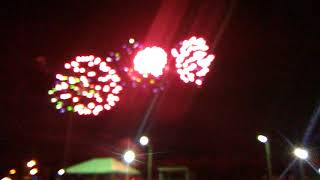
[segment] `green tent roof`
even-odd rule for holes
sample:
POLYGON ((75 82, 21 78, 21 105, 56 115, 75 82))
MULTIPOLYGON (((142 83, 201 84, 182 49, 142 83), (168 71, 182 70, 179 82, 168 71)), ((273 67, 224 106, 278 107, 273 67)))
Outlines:
POLYGON ((67 168, 66 169, 66 173, 69 174, 125 174, 136 175, 141 173, 136 169, 131 167, 130 167, 123 163, 113 158, 94 158, 89 160, 88 160, 74 165, 67 168))

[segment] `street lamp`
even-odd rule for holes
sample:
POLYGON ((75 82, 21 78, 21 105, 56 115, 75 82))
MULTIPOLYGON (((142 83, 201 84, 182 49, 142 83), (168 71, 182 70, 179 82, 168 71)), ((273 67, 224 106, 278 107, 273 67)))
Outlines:
POLYGON ((9 177, 5 177, 0 180, 13 180, 9 177))
POLYGON ((265 143, 269 140, 268 139, 266 136, 262 135, 258 135, 257 137, 258 141, 260 141, 261 143, 265 143))
POLYGON ((12 175, 16 174, 16 170, 14 169, 10 169, 9 172, 10 175, 12 175))
POLYGON ((265 145, 266 160, 267 162, 268 174, 269 180, 272 180, 272 171, 271 156, 270 146, 269 141, 267 137, 263 135, 258 135, 257 138, 257 140, 265 145))
POLYGON ((31 168, 32 167, 36 165, 38 163, 34 160, 31 160, 27 162, 27 167, 31 168))
POLYGON ((61 175, 65 174, 65 170, 63 169, 59 169, 61 170, 57 170, 59 171, 57 172, 59 176, 63 176, 61 175))
POLYGON ((128 164, 132 163, 135 159, 135 155, 134 151, 130 150, 128 150, 124 153, 123 157, 124 161, 128 164))
POLYGON ((32 176, 37 174, 38 173, 38 169, 36 168, 32 168, 29 172, 30 176, 31 174, 32 176))
POLYGON ((309 155, 308 151, 307 150, 303 148, 298 147, 294 149, 293 154, 298 158, 302 160, 304 160, 308 159, 309 155))
POLYGON ((141 136, 139 140, 140 144, 143 146, 144 146, 148 145, 149 141, 149 138, 146 136, 141 136))
POLYGON ((141 136, 139 140, 140 144, 143 146, 147 146, 147 180, 151 180, 152 178, 152 147, 150 143, 149 142, 149 138, 146 136, 141 136))

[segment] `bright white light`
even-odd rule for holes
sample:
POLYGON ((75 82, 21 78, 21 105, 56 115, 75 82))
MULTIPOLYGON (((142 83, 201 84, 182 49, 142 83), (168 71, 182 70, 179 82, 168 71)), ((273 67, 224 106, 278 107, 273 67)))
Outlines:
POLYGON ((103 88, 99 85, 96 85, 95 88, 95 90, 101 90, 103 88))
POLYGON ((61 88, 63 89, 67 89, 69 87, 68 83, 64 82, 61 83, 61 88))
POLYGON ((295 148, 293 152, 293 153, 297 158, 302 159, 304 160, 308 158, 309 155, 307 150, 302 148, 295 148))
POLYGON ((95 105, 93 102, 90 102, 88 105, 89 110, 90 109, 94 109, 95 105))
POLYGON ((69 83, 71 84, 75 84, 76 83, 76 79, 73 77, 69 77, 69 83))
POLYGON ((31 168, 32 167, 36 165, 36 161, 34 160, 29 160, 31 161, 27 162, 27 167, 31 168))
MULTIPOLYGON (((198 79, 194 82, 198 85, 201 86, 202 85, 202 81, 199 79, 198 79)), ((191 82, 193 82, 192 80, 191 82)))
POLYGON ((136 41, 132 38, 130 38, 129 41, 130 44, 132 44, 136 41))
POLYGON ((133 61, 134 65, 134 69, 139 72, 139 73, 145 77, 147 77, 149 73, 155 77, 158 77, 163 74, 163 71, 167 63, 167 54, 162 48, 154 46, 155 47, 148 47, 138 52, 133 61))
POLYGON ((60 95, 60 99, 64 99, 63 100, 71 98, 73 96, 69 93, 65 93, 67 94, 62 94, 60 95))
POLYGON ((110 91, 110 87, 108 85, 104 85, 103 90, 103 92, 109 92, 110 91))
POLYGON ((56 79, 58 79, 62 81, 63 79, 63 75, 59 74, 56 74, 56 79))
POLYGON ((132 150, 128 150, 124 153, 123 157, 124 161, 129 164, 133 162, 135 159, 135 154, 132 150))
POLYGON ((93 67, 94 66, 94 62, 90 61, 88 64, 89 67, 93 67))
POLYGON ((265 143, 269 140, 268 139, 266 136, 262 135, 258 135, 257 138, 260 142, 265 143))
POLYGON ((9 177, 5 177, 0 180, 13 180, 9 177))
POLYGON ((149 140, 147 136, 143 136, 141 137, 140 137, 139 141, 142 146, 144 146, 148 144, 149 142, 149 140))
POLYGON ((93 71, 89 71, 91 72, 88 72, 88 77, 93 77, 97 74, 93 71))
POLYGON ((62 176, 65 172, 65 170, 64 169, 60 169, 57 173, 58 173, 58 175, 62 176))
POLYGON ((85 68, 80 68, 80 73, 85 73, 86 72, 85 68))
POLYGON ((101 58, 97 57, 96 59, 95 57, 94 64, 97 65, 101 62, 101 58))
POLYGON ((80 66, 79 65, 79 63, 75 61, 72 61, 71 64, 71 66, 76 67, 80 66))
POLYGON ((68 63, 65 63, 65 66, 63 66, 67 69, 70 69, 71 67, 72 66, 68 63))
POLYGON ((38 169, 36 168, 34 168, 30 170, 29 173, 30 175, 34 175, 38 173, 38 169))
POLYGON ((110 110, 111 108, 111 106, 107 104, 105 104, 104 107, 106 110, 110 110))
POLYGON ((79 98, 77 97, 73 97, 72 100, 74 102, 78 102, 79 100, 79 98))

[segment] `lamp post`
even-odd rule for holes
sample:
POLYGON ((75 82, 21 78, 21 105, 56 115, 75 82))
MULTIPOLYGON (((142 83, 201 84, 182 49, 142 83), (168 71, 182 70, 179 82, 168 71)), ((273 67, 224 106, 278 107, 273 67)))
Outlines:
POLYGON ((267 137, 263 135, 258 135, 257 137, 258 141, 264 144, 265 146, 266 159, 267 163, 268 173, 268 179, 271 180, 272 180, 272 171, 271 156, 270 145, 267 137))
POLYGON ((59 176, 63 176, 65 174, 65 170, 63 169, 59 169, 57 172, 57 173, 59 176))
POLYGON ((34 180, 38 179, 37 176, 37 175, 39 171, 38 167, 37 169, 38 163, 37 161, 33 159, 33 160, 28 161, 26 164, 27 167, 29 171, 29 175, 30 175, 32 180, 34 180))
POLYGON ((304 176, 303 162, 301 161, 306 160, 309 158, 309 153, 307 149, 301 147, 297 147, 295 148, 294 148, 293 152, 294 156, 300 160, 299 163, 300 178, 303 178, 304 176))
POLYGON ((301 160, 305 160, 308 159, 309 155, 308 151, 307 150, 303 148, 298 147, 294 149, 293 153, 295 156, 301 160))
POLYGON ((143 146, 147 146, 147 180, 151 180, 152 178, 152 147, 150 143, 149 142, 149 138, 146 136, 141 136, 139 140, 140 144, 143 146))
POLYGON ((26 165, 27 165, 28 168, 32 168, 33 166, 37 165, 37 162, 35 160, 32 160, 28 161, 26 165))
MULTIPOLYGON (((136 155, 134 151, 132 150, 126 150, 123 155, 123 160, 126 162, 128 167, 129 167, 131 163, 135 160, 136 155)), ((128 180, 129 180, 129 175, 127 174, 125 179, 128 180)))
POLYGON ((128 164, 132 163, 135 159, 135 155, 136 156, 134 151, 130 150, 127 150, 123 155, 123 160, 128 164))

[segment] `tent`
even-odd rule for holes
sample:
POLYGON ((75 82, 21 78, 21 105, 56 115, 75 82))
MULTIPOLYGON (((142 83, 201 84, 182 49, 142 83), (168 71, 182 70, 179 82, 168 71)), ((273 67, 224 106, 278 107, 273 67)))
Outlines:
POLYGON ((109 175, 113 174, 134 175, 138 175, 140 174, 139 170, 138 170, 123 163, 113 158, 95 158, 88 160, 71 166, 67 168, 66 169, 66 174, 89 175, 109 175))

